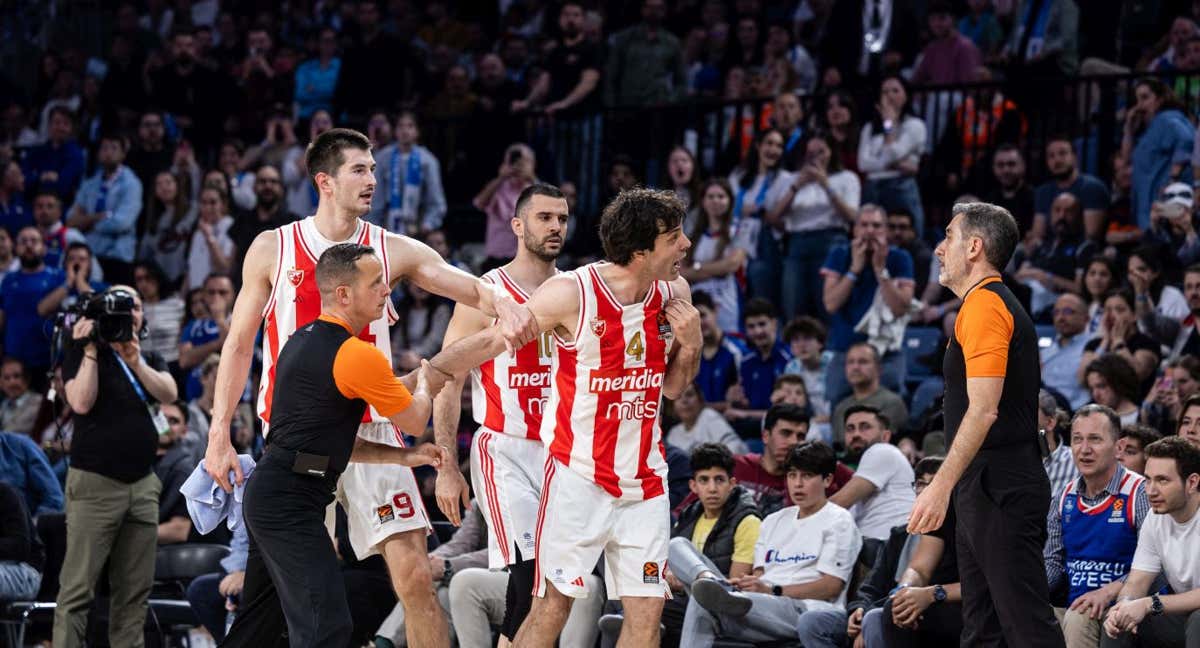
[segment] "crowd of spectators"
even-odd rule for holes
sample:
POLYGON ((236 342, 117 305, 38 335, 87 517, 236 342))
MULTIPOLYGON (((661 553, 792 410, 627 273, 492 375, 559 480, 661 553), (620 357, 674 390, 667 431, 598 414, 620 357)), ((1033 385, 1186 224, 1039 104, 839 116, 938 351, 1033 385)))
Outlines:
MULTIPOLYGON (((36 533, 52 516, 87 504, 68 468, 111 457, 113 479, 132 485, 144 476, 120 473, 124 463, 149 464, 158 482, 157 543, 230 542, 192 529, 177 487, 204 454, 219 362, 246 252, 257 234, 313 213, 316 199, 302 156, 307 142, 334 126, 360 128, 372 141, 377 185, 368 220, 423 241, 458 266, 478 274, 508 261, 519 244, 508 225, 518 193, 537 180, 560 185, 572 210, 565 270, 600 256, 595 216, 609 198, 640 183, 674 190, 689 208, 684 228, 693 243, 681 271, 692 286, 704 342, 700 373, 663 420, 676 522, 669 580, 678 597, 663 616, 669 642, 709 645, 713 637, 799 639, 809 646, 935 641, 952 626, 916 621, 958 601, 952 521, 917 546, 899 527, 946 450, 940 414, 941 356, 962 300, 940 285, 936 245, 951 201, 986 200, 1009 209, 1022 240, 1003 277, 1040 327, 1043 393, 1039 406, 1053 491, 1046 568, 1070 646, 1095 646, 1143 619, 1120 596, 1122 584, 1137 601, 1150 592, 1139 571, 1161 569, 1175 595, 1200 587, 1196 564, 1176 562, 1177 534, 1196 544, 1200 431, 1200 239, 1197 222, 1200 2, 941 0, 644 0, 622 3, 508 1, 471 3, 352 0, 287 3, 149 0, 118 3, 98 20, 100 39, 73 39, 73 7, 54 19, 33 2, 0 9, 6 32, 42 52, 35 65, 0 73, 0 471, 3 530, 0 601, 36 596, 46 560, 36 533), (136 290, 144 320, 140 350, 175 383, 155 452, 132 458, 87 438, 96 416, 69 408, 55 331, 58 314, 111 285, 136 290), (1113 131, 1098 128, 1094 104, 1068 131, 1034 133, 1043 107, 1064 104, 1017 81, 1145 72, 1117 86, 1113 131), (1104 494, 1133 509, 1111 571, 1089 573, 1078 559, 1083 533, 1062 502, 1098 507, 1104 494), (645 124, 681 105, 703 116, 659 150, 645 124), (709 580, 780 600, 753 598, 736 633, 720 620, 731 603, 709 580), (811 564, 773 564, 780 551, 813 556, 811 564), (979 92, 946 91, 945 86, 971 83, 979 92), (793 620, 789 598, 808 602, 793 620)), ((477 569, 482 519, 429 555, 460 646, 475 646, 503 613, 503 576, 477 569)), ((408 285, 393 294, 400 317, 391 337, 396 370, 410 370, 439 349, 453 305, 408 285)), ((208 632, 218 640, 241 585, 245 538, 219 572, 197 580, 187 594, 208 632)), ((385 582, 355 601, 355 641, 401 644, 404 619, 385 582)), ((581 646, 621 624, 619 613, 589 600, 567 628, 581 646)), ((257 455, 263 443, 249 400, 257 391, 257 369, 231 429, 238 452, 257 455)), ((67 563, 61 578, 76 601, 89 601, 97 575, 67 563)), ((344 553, 348 580, 384 568, 344 553)), ((418 473, 435 519, 432 474, 418 473)), ((1195 610, 1173 603, 1167 618, 1195 610)))

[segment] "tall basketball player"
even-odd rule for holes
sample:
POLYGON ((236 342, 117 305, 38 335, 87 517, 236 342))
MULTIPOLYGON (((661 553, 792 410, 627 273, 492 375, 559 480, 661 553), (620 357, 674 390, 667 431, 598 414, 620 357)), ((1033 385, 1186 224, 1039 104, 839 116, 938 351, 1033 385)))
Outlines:
MULTIPOLYGON (((359 219, 368 211, 375 188, 374 163, 367 137, 351 129, 334 129, 321 134, 306 151, 306 164, 320 200, 314 216, 260 234, 247 250, 242 287, 235 303, 230 329, 221 354, 206 463, 209 474, 228 491, 231 471, 239 484, 244 479, 229 437, 230 418, 245 385, 256 335, 265 318, 263 371, 259 393, 258 413, 268 434, 276 357, 289 336, 320 313, 320 298, 315 279, 315 266, 322 252, 337 243, 356 242, 378 249, 385 276, 392 287, 404 278, 431 292, 473 306, 497 319, 507 345, 517 349, 533 338, 536 326, 527 308, 516 303, 508 293, 452 267, 434 250, 405 236, 393 234, 359 219)), ((410 619, 423 621, 406 625, 408 644, 418 648, 448 646, 448 631, 433 592, 425 539, 429 526, 411 468, 382 464, 350 463, 339 484, 339 497, 347 513, 351 543, 360 560, 375 553, 383 553, 396 591, 410 619)), ((401 445, 399 434, 387 419, 369 407, 358 433, 361 440, 394 446, 401 445)), ((389 303, 384 316, 370 323, 358 336, 376 345, 391 360, 388 326, 398 317, 389 303)), ((442 469, 458 470, 453 464, 442 469)))
MULTIPOLYGON (((538 433, 550 392, 552 336, 546 332, 513 354, 502 353, 471 371, 474 420, 481 426, 471 444, 472 479, 477 500, 489 529, 489 568, 497 570, 510 566, 505 617, 501 626, 502 642, 510 642, 530 609, 534 571, 534 536, 546 454, 538 433)), ((520 243, 514 260, 485 274, 482 279, 504 287, 518 303, 525 303, 536 289, 557 272, 555 264, 566 236, 568 209, 563 193, 551 185, 533 184, 519 195, 511 225, 520 243)), ((462 381, 450 381, 434 401, 435 440, 453 456, 459 419, 462 381)), ((445 347, 492 326, 495 321, 477 310, 457 305, 443 341, 445 347)), ((439 483, 439 506, 451 521, 459 522, 459 499, 467 499, 465 484, 439 483)), ((450 471, 439 472, 439 482, 449 481, 450 471)))
MULTIPOLYGON (((599 233, 607 260, 548 278, 526 303, 542 331, 554 333, 555 347, 551 365, 553 384, 539 433, 548 451, 535 538, 535 601, 512 644, 525 648, 552 648, 570 611, 571 599, 587 595, 585 580, 601 555, 605 557, 607 594, 622 601, 626 617, 618 647, 659 645, 659 620, 667 590, 664 576, 670 520, 665 481, 667 469, 659 424, 662 397, 677 398, 698 372, 701 342, 698 313, 690 302, 690 289, 678 270, 691 244, 682 231, 683 206, 673 193, 639 189, 622 192, 603 210, 599 233)), ((439 367, 456 374, 496 356, 505 347, 498 331, 488 329, 447 349, 439 356, 439 367)))

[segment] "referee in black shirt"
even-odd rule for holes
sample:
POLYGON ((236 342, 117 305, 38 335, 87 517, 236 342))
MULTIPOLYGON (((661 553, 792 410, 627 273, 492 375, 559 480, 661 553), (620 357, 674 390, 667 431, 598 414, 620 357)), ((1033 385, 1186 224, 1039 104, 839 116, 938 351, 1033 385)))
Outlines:
POLYGON ((1050 488, 1042 463, 1037 430, 1037 397, 1041 378, 1037 340, 1032 320, 1000 279, 1000 271, 1012 256, 1018 240, 1017 224, 1007 210, 987 203, 964 203, 953 206, 953 218, 936 252, 941 264, 940 282, 963 300, 944 359, 944 421, 950 448, 942 468, 915 503, 909 525, 909 533, 930 533, 942 524, 952 492, 957 516, 956 544, 963 599, 963 646, 1064 646, 1063 636, 1050 605, 1043 556, 1050 488))
POLYGON ((414 449, 398 448, 358 440, 357 431, 368 404, 405 431, 419 434, 429 420, 432 397, 444 382, 426 362, 416 375, 397 379, 382 351, 353 335, 381 315, 390 291, 373 248, 356 244, 338 244, 323 253, 315 270, 323 311, 318 319, 300 327, 279 352, 268 449, 247 481, 243 505, 250 541, 242 608, 222 646, 271 646, 278 637, 278 611, 282 605, 290 647, 326 648, 348 645, 352 623, 336 555, 324 523, 326 507, 332 502, 338 478, 349 461, 438 466, 443 453, 430 443, 414 449))

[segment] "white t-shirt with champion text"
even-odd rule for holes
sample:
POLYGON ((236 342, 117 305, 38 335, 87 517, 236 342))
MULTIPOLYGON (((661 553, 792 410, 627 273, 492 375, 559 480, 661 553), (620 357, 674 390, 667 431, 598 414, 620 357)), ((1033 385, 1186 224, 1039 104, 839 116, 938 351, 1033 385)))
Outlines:
POLYGON ((1195 513, 1188 522, 1179 525, 1171 515, 1151 512, 1143 522, 1132 564, 1132 569, 1157 574, 1163 572, 1174 593, 1184 593, 1200 588, 1200 512, 1195 513))
POLYGON ((915 494, 912 485, 915 478, 913 469, 905 456, 894 444, 881 442, 873 445, 865 451, 854 474, 866 480, 876 487, 876 492, 856 504, 850 509, 863 536, 886 541, 893 527, 906 523, 914 504, 915 494))
POLYGON ((828 501, 823 508, 805 518, 798 518, 799 508, 795 506, 785 508, 767 517, 762 523, 755 548, 754 569, 764 568, 762 579, 774 585, 786 586, 817 581, 823 573, 842 579, 844 585, 835 602, 811 599, 803 600, 807 610, 819 610, 843 608, 845 604, 846 590, 862 544, 862 537, 849 512, 828 501))

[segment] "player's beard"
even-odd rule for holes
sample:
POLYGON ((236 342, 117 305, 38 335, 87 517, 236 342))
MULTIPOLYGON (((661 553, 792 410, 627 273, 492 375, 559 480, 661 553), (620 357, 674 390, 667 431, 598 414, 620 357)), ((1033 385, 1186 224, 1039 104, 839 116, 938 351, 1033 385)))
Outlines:
POLYGON ((526 249, 541 260, 545 262, 551 262, 555 261, 561 252, 563 243, 559 242, 559 252, 550 252, 547 248, 547 243, 549 237, 540 241, 536 239, 530 234, 525 233, 523 243, 526 249))

